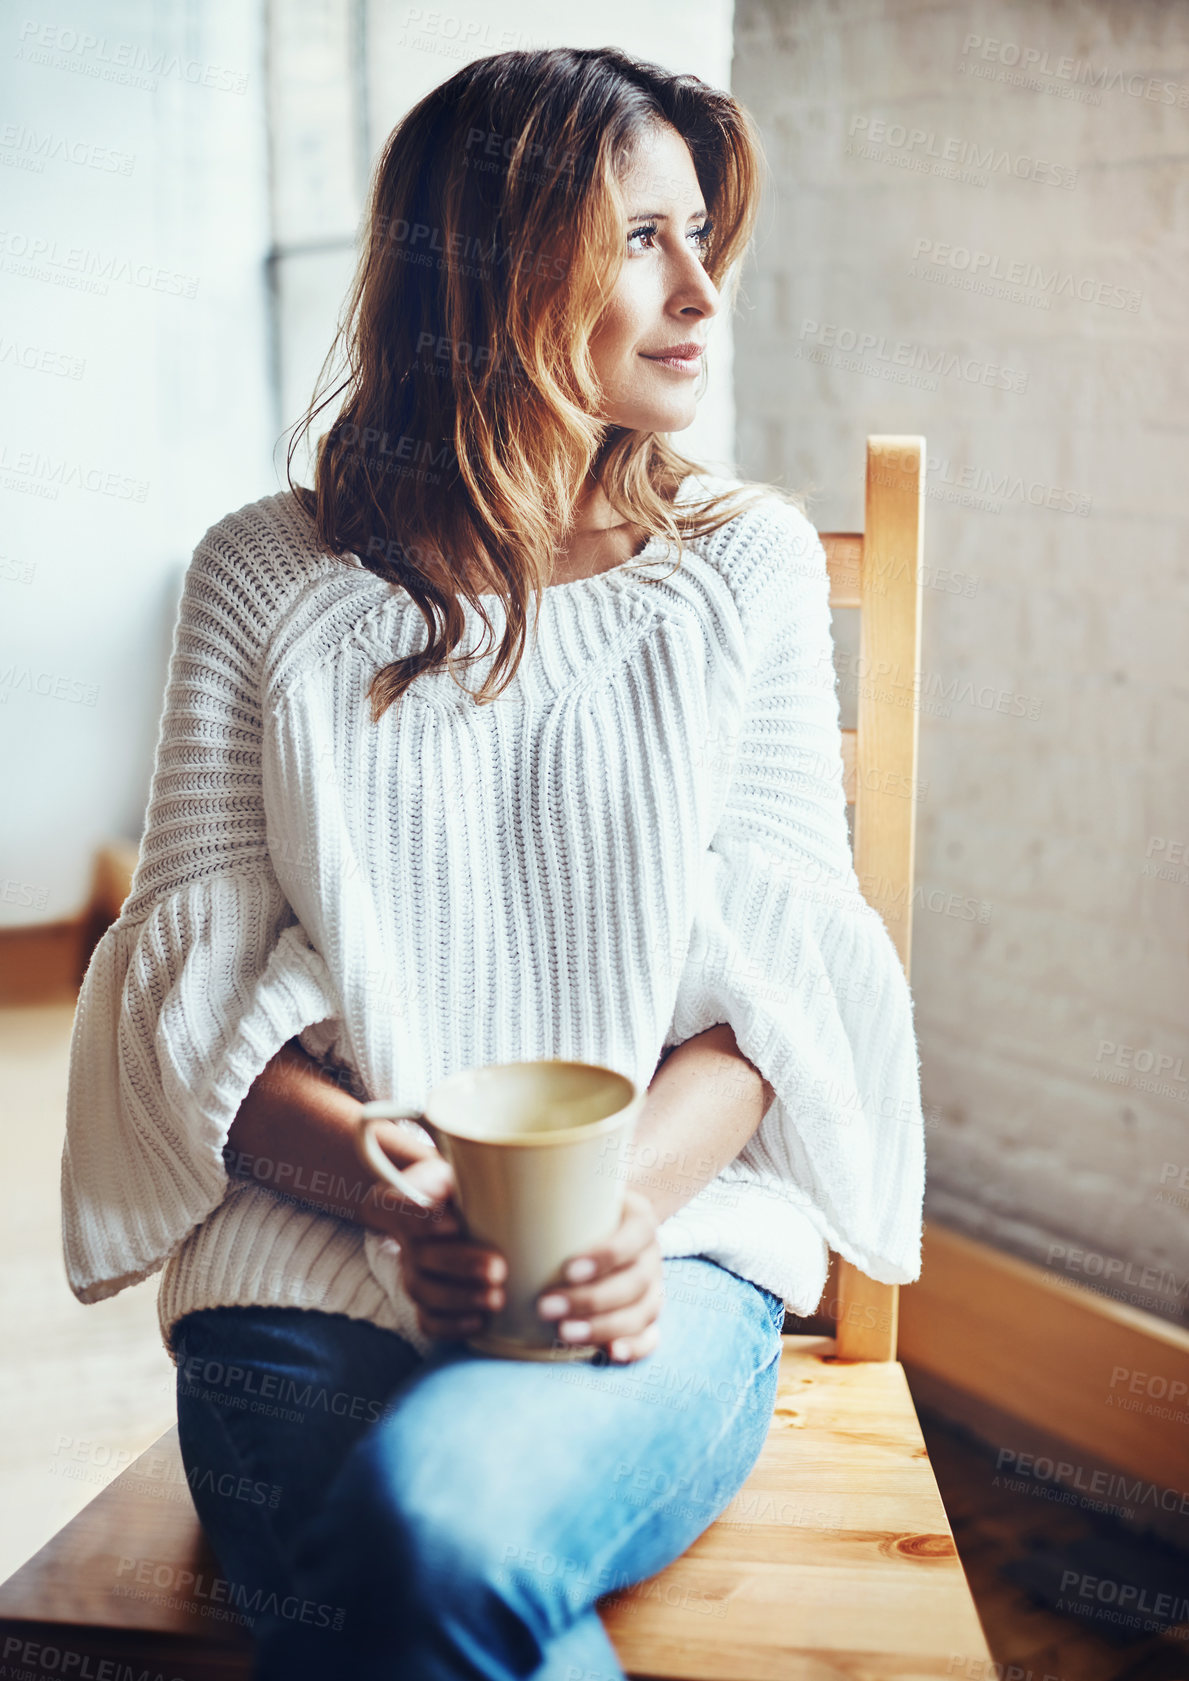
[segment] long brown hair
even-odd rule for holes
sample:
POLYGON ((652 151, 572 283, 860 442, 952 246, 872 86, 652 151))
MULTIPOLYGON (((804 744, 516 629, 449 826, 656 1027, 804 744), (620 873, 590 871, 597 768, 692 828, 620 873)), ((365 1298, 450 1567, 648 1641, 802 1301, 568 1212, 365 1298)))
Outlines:
POLYGON ((512 679, 524 651, 530 593, 537 611, 584 482, 593 472, 618 516, 674 543, 715 530, 772 487, 755 485, 673 505, 678 486, 699 468, 676 451, 663 433, 626 431, 600 419, 600 390, 588 346, 623 262, 625 214, 617 177, 644 128, 668 123, 687 143, 712 225, 705 267, 714 285, 733 281, 755 223, 762 158, 752 120, 729 95, 613 48, 505 52, 472 61, 419 101, 393 130, 375 167, 363 248, 343 320, 289 448, 286 475, 329 553, 356 556, 367 569, 410 593, 427 625, 425 648, 378 670, 368 690, 376 721, 423 671, 454 666, 454 651, 466 628, 458 596, 465 596, 494 635, 481 590, 502 600, 506 630, 477 702, 493 700, 512 679), (314 490, 293 484, 292 453, 318 413, 344 391, 346 401, 317 448, 314 490), (343 345, 348 371, 326 395, 327 370, 343 345))

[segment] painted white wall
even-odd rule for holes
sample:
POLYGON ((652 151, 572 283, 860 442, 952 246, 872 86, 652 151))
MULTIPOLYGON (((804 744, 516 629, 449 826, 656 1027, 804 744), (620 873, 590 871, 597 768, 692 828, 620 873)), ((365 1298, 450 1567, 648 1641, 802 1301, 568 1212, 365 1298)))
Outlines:
POLYGON ((97 845, 141 832, 181 575, 199 537, 212 521, 273 487, 264 257, 268 239, 260 8, 224 0, 189 7, 178 0, 31 0, 0 19, 0 381, 0 750, 5 792, 0 819, 0 926, 56 921, 84 909, 97 845))
MULTIPOLYGON (((939 7, 908 0, 738 0, 734 91, 761 122, 776 186, 736 335, 740 454, 746 470, 814 493, 810 511, 824 530, 861 525, 865 434, 922 432, 928 441, 916 913, 912 972, 930 1128, 927 1214, 1052 1268, 1060 1279, 1182 1321, 1189 1305, 1189 797, 1189 518, 1186 511, 1186 138, 1189 115, 1189 7, 1125 0, 939 7)), ((842 659, 843 709, 866 674, 842 659)))

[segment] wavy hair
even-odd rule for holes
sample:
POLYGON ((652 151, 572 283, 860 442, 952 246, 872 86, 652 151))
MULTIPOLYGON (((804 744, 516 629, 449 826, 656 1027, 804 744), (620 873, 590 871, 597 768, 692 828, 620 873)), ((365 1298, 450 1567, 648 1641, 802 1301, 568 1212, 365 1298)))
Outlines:
POLYGON ((465 623, 459 596, 470 602, 493 637, 481 591, 503 602, 504 630, 496 658, 475 700, 484 705, 511 683, 525 648, 530 593, 537 611, 584 482, 593 474, 619 517, 675 544, 716 530, 762 495, 788 496, 774 487, 746 484, 700 499, 674 501, 683 479, 701 470, 659 433, 625 430, 600 419, 601 392, 588 347, 624 261, 625 210, 619 175, 644 129, 669 124, 687 143, 712 226, 704 266, 716 287, 733 291, 757 213, 762 155, 751 118, 728 94, 613 48, 500 52, 471 62, 420 100, 392 131, 374 170, 362 249, 344 316, 288 450, 287 477, 326 549, 407 590, 427 624, 425 647, 378 670, 368 689, 375 722, 424 671, 453 666, 465 623), (313 490, 292 482, 293 451, 318 414, 344 392, 342 407, 317 447, 313 490), (328 371, 341 349, 347 369, 331 391, 328 371))

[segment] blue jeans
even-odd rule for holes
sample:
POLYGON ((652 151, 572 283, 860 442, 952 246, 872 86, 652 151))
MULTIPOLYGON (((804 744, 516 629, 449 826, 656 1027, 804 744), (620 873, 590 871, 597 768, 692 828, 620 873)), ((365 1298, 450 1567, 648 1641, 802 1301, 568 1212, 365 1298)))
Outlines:
MULTIPOLYGON (((397 1334, 347 1316, 290 1308, 223 1307, 187 1314, 174 1328, 181 1450, 191 1494, 225 1577, 207 1589, 211 1617, 231 1617, 253 1629, 259 1681, 623 1681, 624 1674, 594 1606, 599 1596, 653 1577, 689 1547, 731 1500, 750 1473, 767 1435, 775 1400, 784 1309, 780 1298, 703 1257, 666 1260, 660 1343, 652 1355, 631 1363, 531 1363, 484 1357, 457 1341, 439 1341, 426 1359, 397 1334)), ((691 1634, 714 1608, 709 1601, 689 1609, 691 1634)))

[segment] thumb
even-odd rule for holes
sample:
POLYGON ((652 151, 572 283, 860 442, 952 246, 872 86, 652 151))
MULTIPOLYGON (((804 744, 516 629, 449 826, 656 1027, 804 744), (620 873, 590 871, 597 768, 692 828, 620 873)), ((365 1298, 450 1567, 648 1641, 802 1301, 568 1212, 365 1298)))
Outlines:
POLYGON ((421 1193, 435 1201, 446 1200, 454 1190, 454 1176, 449 1164, 439 1156, 431 1156, 414 1162, 402 1168, 402 1175, 421 1193))

